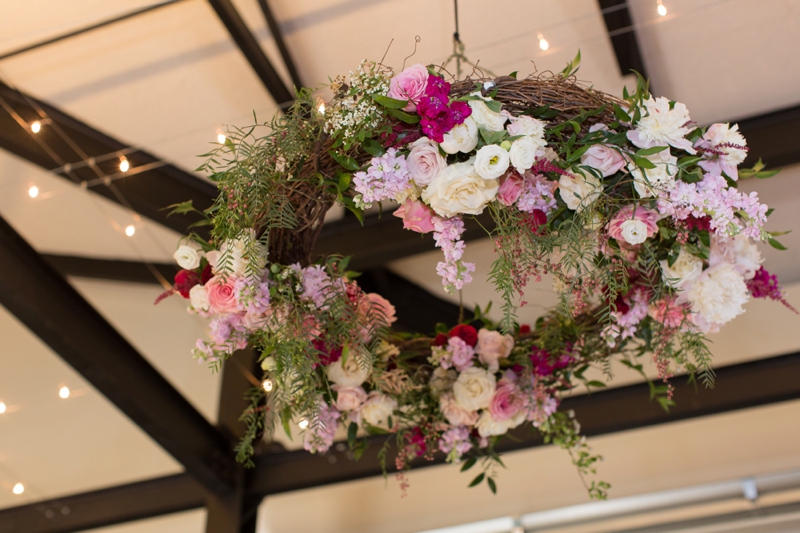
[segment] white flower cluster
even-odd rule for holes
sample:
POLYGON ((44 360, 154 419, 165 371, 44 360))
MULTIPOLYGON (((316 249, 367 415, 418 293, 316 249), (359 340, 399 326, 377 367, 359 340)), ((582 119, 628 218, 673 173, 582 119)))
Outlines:
POLYGON ((359 130, 376 128, 383 115, 380 108, 373 99, 373 95, 385 95, 389 92, 390 72, 367 60, 363 60, 355 72, 349 72, 350 92, 354 95, 345 98, 337 99, 326 110, 325 132, 330 134, 339 136, 346 139, 355 136, 359 130))

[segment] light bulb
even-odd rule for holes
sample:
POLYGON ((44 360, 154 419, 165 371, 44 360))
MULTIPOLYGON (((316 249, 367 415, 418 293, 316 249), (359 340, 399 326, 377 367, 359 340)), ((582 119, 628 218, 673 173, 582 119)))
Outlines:
POLYGON ((36 198, 39 194, 39 189, 36 185, 32 185, 28 190, 28 195, 32 198, 36 198))
POLYGON ((217 136, 217 140, 219 144, 225 144, 226 140, 226 136, 224 134, 220 133, 217 136))
POLYGON ((62 399, 66 399, 69 398, 70 394, 70 389, 66 386, 62 386, 59 391, 59 395, 62 399))
POLYGON ((41 131, 42 123, 39 121, 34 121, 30 126, 32 133, 36 134, 40 132, 41 131))
POLYGON ((16 483, 13 488, 12 490, 14 494, 19 495, 23 493, 25 489, 23 484, 21 483, 16 483))
POLYGON ((273 388, 273 383, 271 380, 267 379, 262 382, 262 386, 263 388, 266 392, 270 392, 273 388))
POLYGON ((539 45, 540 49, 544 51, 548 50, 549 46, 549 44, 547 40, 540 34, 539 35, 539 45))
POLYGON ((320 114, 324 114, 326 110, 326 107, 324 102, 323 102, 318 106, 318 110, 320 114))
POLYGON ((119 166, 119 170, 124 173, 128 171, 130 169, 130 165, 129 161, 125 158, 123 156, 120 161, 119 166))
POLYGON ((667 8, 659 1, 657 8, 657 11, 659 15, 663 17, 667 15, 667 8))
POLYGON ((309 422, 308 420, 304 418, 305 419, 301 419, 298 424, 301 429, 305 429, 309 426, 309 422))
POLYGON ((6 412, 7 408, 5 403, 4 402, 0 402, 0 414, 2 414, 6 412))
POLYGON ((136 229, 134 225, 128 225, 125 229, 125 233, 127 236, 132 237, 135 233, 136 229))

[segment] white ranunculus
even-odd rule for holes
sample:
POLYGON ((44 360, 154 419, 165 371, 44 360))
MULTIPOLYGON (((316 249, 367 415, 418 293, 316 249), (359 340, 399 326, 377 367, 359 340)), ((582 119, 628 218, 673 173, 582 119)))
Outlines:
POLYGON ((200 253, 193 247, 186 245, 181 245, 176 251, 173 256, 177 263, 182 269, 191 270, 198 268, 200 264, 201 253, 200 253))
POLYGON ((482 100, 469 100, 468 103, 472 110, 471 117, 474 119, 478 126, 487 130, 496 132, 503 131, 505 122, 508 120, 509 116, 504 114, 492 111, 486 104, 485 101, 491 101, 493 99, 481 97, 480 91, 471 93, 471 96, 477 96, 482 98, 482 100))
POLYGON ((478 143, 479 137, 478 125, 472 117, 467 117, 463 123, 456 126, 443 136, 443 142, 438 145, 448 154, 454 154, 459 152, 468 153, 475 149, 478 143))
POLYGON ((537 156, 541 153, 542 149, 541 145, 531 136, 526 136, 513 142, 509 154, 510 160, 515 169, 520 173, 530 170, 534 163, 537 156))
POLYGON ((474 170, 474 157, 466 162, 452 164, 445 168, 422 193, 421 197, 439 216, 450 217, 460 214, 480 214, 484 209, 487 203, 494 199, 498 191, 499 183, 495 180, 487 180, 483 178, 474 170))
POLYGON ((192 287, 189 292, 191 306, 196 310, 201 311, 209 311, 209 304, 207 290, 204 285, 197 284, 192 287))
POLYGON ((664 260, 660 262, 662 271, 662 278, 666 283, 675 288, 684 289, 702 273, 703 267, 703 260, 688 252, 685 248, 681 247, 678 257, 672 266, 669 266, 668 261, 664 260))
POLYGON ((478 341, 476 347, 476 351, 479 356, 479 360, 488 367, 490 371, 497 371, 499 367, 499 360, 509 356, 514 346, 514 340, 512 336, 508 334, 504 335, 497 331, 481 328, 478 332, 478 341))
POLYGON ((351 352, 344 363, 344 357, 324 367, 329 381, 343 387, 357 387, 363 384, 370 375, 371 369, 368 365, 365 369, 356 359, 358 359, 351 352))
POLYGON ((732 237, 715 234, 711 236, 711 251, 709 261, 710 266, 714 266, 721 263, 731 263, 742 275, 745 280, 753 279, 761 264, 763 259, 755 243, 749 238, 740 234, 732 237))
POLYGON ((688 286, 684 292, 685 299, 690 303, 692 311, 700 316, 702 321, 712 326, 725 324, 744 312, 743 305, 749 300, 749 292, 743 277, 731 263, 721 263, 707 269, 688 286))
MULTIPOLYGON (((397 401, 393 398, 387 395, 377 391, 371 391, 360 410, 361 421, 362 420, 372 426, 385 429, 389 429, 389 418, 392 417, 398 406, 397 401)), ((392 423, 396 423, 395 419, 392 423)))
POLYGON ((411 149, 406 159, 409 173, 414 182, 421 187, 427 186, 446 166, 446 162, 439 152, 438 145, 426 137, 422 137, 411 144, 411 149))
POLYGON ((643 221, 636 219, 631 219, 623 221, 620 225, 621 236, 628 244, 637 245, 645 242, 648 237, 648 227, 643 221))
POLYGON ((487 180, 496 180, 506 172, 510 163, 509 152, 497 145, 491 144, 484 146, 477 152, 474 163, 476 172, 483 178, 487 180))
POLYGON ((677 158, 671 154, 669 149, 644 157, 656 165, 654 169, 644 169, 644 171, 635 165, 632 160, 628 167, 634 180, 634 187, 639 195, 644 198, 656 196, 658 191, 669 191, 673 189, 675 185, 675 176, 677 172, 677 158))
POLYGON ((496 380, 494 374, 477 367, 472 367, 462 371, 453 386, 453 392, 456 403, 465 410, 472 411, 489 407, 496 388, 496 380))
POLYGON ((560 194, 569 209, 579 212, 588 207, 598 199, 602 191, 602 186, 599 180, 593 176, 588 174, 586 175, 562 175, 559 180, 559 188, 560 194))
POLYGON ((669 145, 686 151, 691 154, 697 153, 690 141, 684 137, 694 129, 689 125, 691 121, 688 110, 684 104, 677 102, 670 109, 670 102, 667 98, 659 97, 655 99, 651 98, 643 102, 646 113, 636 125, 634 130, 628 132, 627 137, 634 145, 640 148, 646 148, 669 145))
POLYGON ((510 122, 506 128, 509 135, 512 136, 524 135, 533 137, 536 142, 541 146, 545 145, 544 136, 546 123, 542 121, 526 115, 522 115, 517 117, 510 117, 510 122))

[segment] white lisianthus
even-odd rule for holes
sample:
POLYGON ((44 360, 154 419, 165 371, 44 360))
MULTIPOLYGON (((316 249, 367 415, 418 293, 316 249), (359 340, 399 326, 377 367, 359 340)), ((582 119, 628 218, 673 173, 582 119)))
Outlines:
MULTIPOLYGON (((360 410, 360 416, 363 421, 374 427, 390 429, 389 418, 392 417, 398 406, 397 401, 393 398, 387 395, 377 391, 371 391, 360 410)), ((397 421, 393 420, 394 424, 397 421)))
POLYGON ((599 198, 602 191, 602 186, 600 182, 595 176, 588 175, 562 175, 559 180, 559 188, 560 194, 569 209, 579 212, 592 204, 599 198))
POLYGON ((477 153, 475 159, 474 164, 476 172, 483 178, 487 180, 495 180, 505 173, 508 168, 510 161, 509 152, 497 145, 491 144, 482 147, 477 153))
POLYGON ((498 180, 488 180, 481 177, 476 171, 474 165, 475 157, 466 162, 449 165, 442 171, 422 193, 421 197, 439 216, 450 217, 460 214, 480 214, 484 209, 487 203, 495 199, 499 186, 498 180))
POLYGON ((421 187, 427 186, 441 171, 446 166, 446 162, 439 152, 438 145, 426 137, 423 137, 411 143, 411 149, 406 159, 409 173, 414 182, 421 187))
POLYGON ((345 363, 343 357, 325 367, 325 371, 330 381, 343 387, 357 387, 363 384, 370 374, 371 369, 368 365, 365 369, 356 359, 358 359, 351 353, 347 358, 345 363))
POLYGON ((713 234, 711 240, 711 251, 709 261, 710 266, 714 266, 721 263, 732 263, 736 269, 742 275, 745 280, 753 279, 763 260, 759 250, 755 243, 749 238, 740 234, 732 237, 713 234))
POLYGON ((478 143, 479 137, 478 125, 472 117, 467 117, 463 123, 455 126, 449 132, 444 134, 443 142, 438 145, 448 154, 454 154, 459 152, 468 153, 475 149, 478 143))
POLYGON ((671 154, 669 149, 644 157, 655 165, 655 169, 641 169, 633 162, 629 163, 628 167, 634 180, 634 187, 639 195, 644 198, 655 196, 658 191, 669 191, 673 189, 675 185, 675 175, 677 172, 677 158, 671 154))
POLYGON ((684 289, 690 283, 701 275, 703 268, 703 260, 690 253, 682 246, 678 256, 672 266, 669 266, 668 261, 664 260, 660 262, 663 280, 669 285, 675 288, 684 289))
POLYGON ((190 289, 189 294, 191 306, 198 311, 209 311, 209 304, 207 290, 205 286, 200 284, 196 284, 190 289))
POLYGON ((198 268, 200 264, 201 252, 190 246, 186 245, 181 245, 176 251, 173 256, 177 263, 182 269, 191 270, 198 268))
POLYGON ((688 286, 684 292, 686 300, 690 303, 692 311, 700 316, 702 321, 712 326, 725 324, 744 312, 743 305, 749 300, 749 292, 743 277, 731 263, 721 263, 707 269, 688 286))
POLYGON ((526 115, 522 115, 517 117, 510 117, 510 122, 506 128, 509 135, 514 136, 523 135, 532 137, 539 146, 545 146, 544 136, 546 123, 542 121, 526 115))
POLYGON ((495 132, 503 131, 505 122, 509 119, 508 115, 493 111, 486 105, 485 101, 492 101, 492 99, 482 97, 479 91, 471 93, 471 96, 478 96, 482 100, 469 100, 468 103, 472 110, 471 116, 475 121, 479 127, 495 132))
POLYGON ((489 407, 496 388, 496 379, 493 373, 477 367, 471 367, 463 371, 453 385, 453 392, 456 403, 465 410, 472 411, 489 407))
POLYGON ((696 154, 691 142, 684 137, 692 131, 692 127, 688 125, 691 121, 688 110, 684 104, 677 102, 670 109, 670 102, 667 98, 661 97, 653 99, 652 97, 648 100, 643 102, 646 114, 640 118, 634 129, 627 133, 628 139, 636 146, 640 148, 646 148, 669 145, 686 151, 691 154, 696 154))
POLYGON ((274 356, 267 356, 261 363, 261 368, 266 371, 274 371, 277 367, 277 363, 274 356))
POLYGON ((644 222, 638 219, 631 219, 621 222, 620 227, 622 237, 628 244, 637 245, 646 241, 648 237, 648 227, 644 222))
POLYGON ((509 152, 510 162, 519 173, 523 173, 531 169, 536 159, 543 151, 541 145, 532 137, 526 136, 522 138, 514 141, 509 152))

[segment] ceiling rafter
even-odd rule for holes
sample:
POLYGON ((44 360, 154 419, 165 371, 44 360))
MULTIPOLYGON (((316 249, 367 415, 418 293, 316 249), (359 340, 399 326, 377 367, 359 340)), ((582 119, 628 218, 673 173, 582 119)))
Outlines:
POLYGON ((646 80, 648 76, 640 46, 637 37, 627 0, 598 0, 620 72, 624 76, 630 74, 632 70, 638 71, 646 80))

